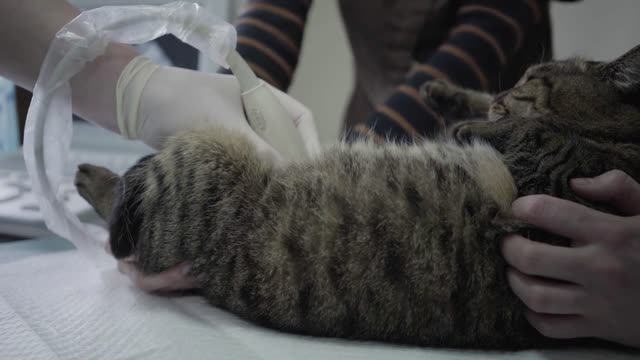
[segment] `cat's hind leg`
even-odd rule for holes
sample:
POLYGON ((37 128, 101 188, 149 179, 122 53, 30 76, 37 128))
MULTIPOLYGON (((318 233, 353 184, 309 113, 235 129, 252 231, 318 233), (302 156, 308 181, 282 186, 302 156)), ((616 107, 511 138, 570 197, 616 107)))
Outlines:
POLYGON ((468 89, 465 89, 443 80, 433 80, 425 83, 420 89, 420 94, 426 103, 443 116, 447 124, 450 125, 459 121, 475 119, 486 119, 493 98, 490 94, 468 89))
POLYGON ((74 183, 79 193, 97 212, 105 221, 109 222, 114 200, 116 195, 115 191, 120 181, 120 176, 105 168, 88 164, 80 164, 76 173, 74 183))

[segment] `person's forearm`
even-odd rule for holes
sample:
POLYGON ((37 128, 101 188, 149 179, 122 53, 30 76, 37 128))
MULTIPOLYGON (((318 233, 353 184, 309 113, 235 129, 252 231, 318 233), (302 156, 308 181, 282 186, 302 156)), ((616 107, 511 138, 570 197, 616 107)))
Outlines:
POLYGON ((379 105, 375 114, 369 119, 367 124, 356 129, 358 133, 368 135, 372 129, 378 134, 394 139, 402 139, 419 135, 432 136, 448 124, 424 103, 418 93, 418 89, 426 82, 436 78, 455 83, 465 88, 487 91, 495 87, 499 80, 501 71, 512 62, 514 56, 521 47, 525 38, 534 30, 532 25, 537 21, 542 8, 540 0, 534 0, 530 2, 518 1, 464 0, 461 4, 449 36, 428 58, 423 60, 413 68, 407 79, 384 104, 379 105))
MULTIPOLYGON (((0 25, 0 76, 7 78, 26 89, 33 90, 42 63, 52 40, 59 29, 78 15, 79 11, 64 0, 1 0, 0 5, 0 13, 4 15, 0 25)), ((86 65, 82 71, 72 79, 73 107, 75 113, 104 127, 113 131, 117 130, 115 114, 116 110, 115 89, 119 75, 127 64, 138 54, 132 47, 121 44, 111 44, 104 56, 86 65)))
POLYGON ((35 84, 41 65, 51 41, 59 29, 77 15, 79 11, 63 0, 1 0, 0 5, 0 13, 2 17, 0 25, 0 76, 7 78, 24 88, 31 90, 35 84))
POLYGON ((128 45, 120 44, 110 44, 105 53, 96 60, 85 65, 84 69, 71 80, 73 110, 76 114, 109 130, 119 133, 116 114, 117 110, 116 95, 116 88, 119 77, 123 70, 132 59, 139 55, 137 51, 128 45))
POLYGON ((258 76, 278 89, 286 91, 290 85, 298 62, 303 35, 308 13, 311 5, 311 1, 260 0, 251 2, 240 15, 234 23, 238 34, 237 46, 236 50, 249 64, 253 70, 258 76))

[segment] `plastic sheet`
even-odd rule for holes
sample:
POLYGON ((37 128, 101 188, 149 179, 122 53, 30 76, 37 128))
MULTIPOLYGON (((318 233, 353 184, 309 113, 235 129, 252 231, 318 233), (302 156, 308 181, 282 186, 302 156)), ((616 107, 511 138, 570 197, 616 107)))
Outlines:
POLYGON ((103 250, 107 233, 104 229, 84 224, 64 206, 62 187, 72 135, 72 116, 70 79, 88 63, 104 53, 109 42, 136 44, 147 42, 166 34, 171 34, 196 48, 221 66, 228 67, 226 60, 229 53, 235 49, 236 33, 233 26, 213 16, 198 4, 185 2, 176 2, 161 6, 107 6, 84 12, 61 29, 53 40, 43 64, 35 86, 25 128, 23 151, 28 173, 32 181, 35 194, 39 197, 41 210, 48 228, 57 234, 68 239, 82 252, 91 258, 97 266, 111 262, 103 250))

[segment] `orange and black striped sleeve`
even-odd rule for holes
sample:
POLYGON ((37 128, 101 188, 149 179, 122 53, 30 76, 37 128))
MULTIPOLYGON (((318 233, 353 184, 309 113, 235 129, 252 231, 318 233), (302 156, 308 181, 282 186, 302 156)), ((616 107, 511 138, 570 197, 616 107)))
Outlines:
POLYGON ((249 64, 258 76, 272 85, 284 91, 288 89, 298 62, 302 39, 308 12, 311 5, 311 0, 252 0, 247 4, 234 24, 237 30, 238 37, 236 49, 249 64))
POLYGON ((421 62, 385 103, 378 106, 375 114, 358 127, 357 132, 371 132, 394 139, 409 139, 417 135, 430 135, 445 127, 443 120, 432 111, 417 95, 419 87, 427 81, 434 79, 445 79, 463 87, 488 91, 499 82, 499 73, 522 46, 529 32, 533 31, 533 25, 540 21, 543 0, 463 0, 458 8, 455 21, 447 38, 430 57, 421 62))

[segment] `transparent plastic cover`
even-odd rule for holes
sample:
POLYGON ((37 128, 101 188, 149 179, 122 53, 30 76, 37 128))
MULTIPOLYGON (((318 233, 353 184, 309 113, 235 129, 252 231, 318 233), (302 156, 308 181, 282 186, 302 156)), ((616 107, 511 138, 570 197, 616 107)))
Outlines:
POLYGON ((213 16, 198 4, 185 2, 176 2, 161 6, 107 6, 84 12, 62 28, 55 37, 44 60, 34 91, 26 122, 23 149, 26 165, 47 227, 57 234, 71 241, 79 250, 92 258, 98 263, 109 259, 102 249, 107 236, 106 231, 101 228, 84 224, 63 205, 63 184, 72 137, 72 115, 70 79, 88 63, 104 53, 109 42, 136 44, 147 42, 166 34, 170 34, 195 47, 221 66, 228 67, 226 60, 229 53, 235 49, 236 33, 233 26, 213 16))

